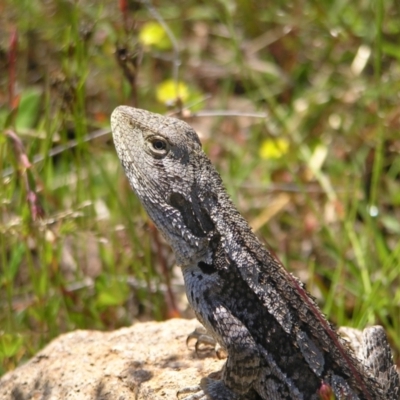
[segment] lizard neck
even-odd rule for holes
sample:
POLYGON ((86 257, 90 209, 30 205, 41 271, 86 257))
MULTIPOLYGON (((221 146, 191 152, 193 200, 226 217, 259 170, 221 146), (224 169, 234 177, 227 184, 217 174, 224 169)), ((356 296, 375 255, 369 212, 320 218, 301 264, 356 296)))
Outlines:
POLYGON ((200 263, 210 265, 218 263, 218 268, 223 268, 228 265, 228 259, 235 262, 240 262, 240 259, 246 258, 254 258, 254 253, 260 252, 263 253, 264 249, 251 229, 247 222, 238 211, 228 195, 223 185, 219 174, 213 169, 207 169, 207 179, 200 177, 196 185, 198 189, 195 194, 196 200, 192 197, 193 201, 191 203, 194 210, 191 214, 195 215, 196 223, 202 226, 197 231, 206 233, 206 242, 204 247, 197 253, 195 258, 188 261, 181 266, 185 267, 200 263), (253 253, 253 257, 251 257, 249 253, 253 253))

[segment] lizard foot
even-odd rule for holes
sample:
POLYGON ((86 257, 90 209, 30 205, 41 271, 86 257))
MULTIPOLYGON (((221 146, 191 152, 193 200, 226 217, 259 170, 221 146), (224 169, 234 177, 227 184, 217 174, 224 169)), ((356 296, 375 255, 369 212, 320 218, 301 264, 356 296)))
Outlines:
POLYGON ((206 400, 208 399, 206 395, 199 385, 195 386, 193 386, 184 388, 178 391, 177 394, 177 398, 180 400, 206 400), (184 395, 189 395, 185 397, 181 397, 184 395))
POLYGON ((205 357, 209 356, 211 352, 216 354, 218 359, 226 359, 227 355, 226 351, 220 346, 212 336, 208 334, 207 330, 203 327, 197 327, 193 332, 188 335, 186 342, 187 346, 190 347, 190 343, 195 339, 195 344, 194 349, 197 356, 205 357))

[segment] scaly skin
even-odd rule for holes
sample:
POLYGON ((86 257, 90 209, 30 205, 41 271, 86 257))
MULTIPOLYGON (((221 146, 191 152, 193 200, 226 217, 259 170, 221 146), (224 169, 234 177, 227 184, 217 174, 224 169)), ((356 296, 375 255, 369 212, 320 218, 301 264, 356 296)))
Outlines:
POLYGON ((374 347, 375 334, 367 335, 360 343, 362 350, 358 359, 323 315, 300 281, 287 272, 273 255, 263 247, 227 195, 220 177, 203 151, 197 133, 186 122, 126 106, 120 106, 114 110, 111 119, 115 147, 130 183, 149 215, 171 246, 183 273, 188 299, 198 319, 228 354, 221 380, 203 379, 201 392, 186 398, 219 400, 292 399, 317 400, 328 390, 339 399, 392 400, 398 397, 399 378, 394 367, 384 331, 378 327, 374 328, 381 342, 379 351, 367 351, 374 347))

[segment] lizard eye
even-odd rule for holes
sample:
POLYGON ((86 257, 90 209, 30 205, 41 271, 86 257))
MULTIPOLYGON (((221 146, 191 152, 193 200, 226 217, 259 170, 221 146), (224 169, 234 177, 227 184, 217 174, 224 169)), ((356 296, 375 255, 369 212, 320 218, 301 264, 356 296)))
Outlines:
POLYGON ((167 140, 165 138, 157 136, 152 136, 154 137, 149 138, 149 147, 151 154, 157 158, 161 158, 167 155, 169 151, 169 144, 167 140))
POLYGON ((153 147, 156 151, 160 151, 166 149, 166 143, 164 141, 158 140, 156 140, 152 142, 153 147))

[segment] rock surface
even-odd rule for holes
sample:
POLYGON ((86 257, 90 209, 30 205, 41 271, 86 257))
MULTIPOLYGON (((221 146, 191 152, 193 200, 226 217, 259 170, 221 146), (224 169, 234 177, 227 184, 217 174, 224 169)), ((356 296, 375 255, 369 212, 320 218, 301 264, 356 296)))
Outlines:
POLYGON ((186 346, 186 337, 200 324, 195 320, 172 319, 161 323, 155 322, 138 323, 130 327, 110 332, 88 331, 76 331, 62 335, 54 340, 50 344, 24 365, 0 378, 0 400, 54 400, 58 399, 79 400, 129 400, 163 400, 176 399, 176 391, 184 387, 197 385, 202 377, 221 369, 224 361, 212 356, 202 359, 186 346))

